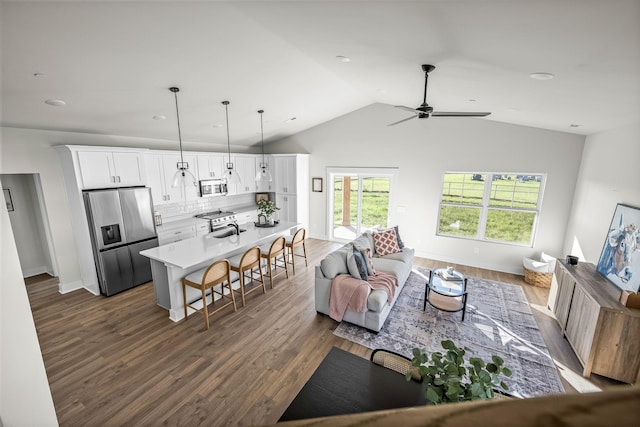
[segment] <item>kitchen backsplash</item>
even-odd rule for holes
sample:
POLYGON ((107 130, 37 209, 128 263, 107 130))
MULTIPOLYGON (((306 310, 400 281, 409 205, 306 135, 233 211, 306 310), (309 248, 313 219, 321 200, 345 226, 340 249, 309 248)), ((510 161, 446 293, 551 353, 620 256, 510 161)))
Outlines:
POLYGON ((177 203, 169 203, 155 206, 154 210, 160 213, 164 222, 168 222, 186 217, 195 215, 199 213, 220 210, 234 210, 234 208, 252 205, 255 205, 255 195, 251 193, 247 194, 228 196, 205 197, 195 200, 177 203))

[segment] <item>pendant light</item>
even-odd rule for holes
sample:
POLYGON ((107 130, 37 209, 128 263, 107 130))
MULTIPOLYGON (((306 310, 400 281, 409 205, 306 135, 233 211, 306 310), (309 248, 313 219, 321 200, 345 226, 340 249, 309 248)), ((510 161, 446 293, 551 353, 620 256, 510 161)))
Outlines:
POLYGON ((188 170, 189 168, 188 162, 184 162, 181 135, 179 115, 177 93, 180 89, 177 87, 172 87, 168 89, 174 93, 178 129, 178 133, 180 153, 180 162, 177 162, 177 170, 174 175, 172 187, 186 186, 187 184, 195 186, 197 185, 195 176, 188 170))
POLYGON ((272 182, 272 175, 268 168, 268 164, 266 163, 264 151, 264 147, 263 124, 263 116, 264 110, 257 110, 260 115, 261 127, 261 134, 262 156, 263 161, 260 165, 258 172, 256 173, 255 180, 257 182, 272 182))
POLYGON ((227 132, 228 150, 229 161, 226 164, 226 169, 223 176, 227 179, 227 184, 240 184, 241 182, 238 172, 234 169, 234 165, 231 161, 230 140, 229 134, 229 130, 228 109, 229 101, 223 101, 222 103, 225 107, 227 132))

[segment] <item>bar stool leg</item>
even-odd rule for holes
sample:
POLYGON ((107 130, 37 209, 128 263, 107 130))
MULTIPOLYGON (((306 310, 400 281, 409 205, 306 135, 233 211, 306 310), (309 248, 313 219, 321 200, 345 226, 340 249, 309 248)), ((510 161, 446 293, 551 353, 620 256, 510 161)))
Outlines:
POLYGON ((186 290, 186 283, 184 278, 183 277, 182 282, 183 297, 184 309, 184 318, 186 321, 187 317, 187 309, 186 290))
MULTIPOLYGON (((207 303, 206 298, 206 294, 204 286, 201 288, 202 294, 203 312, 205 319, 206 330, 210 329, 209 328, 209 319, 207 303)), ((212 297, 213 299, 213 295, 212 293, 212 297)))

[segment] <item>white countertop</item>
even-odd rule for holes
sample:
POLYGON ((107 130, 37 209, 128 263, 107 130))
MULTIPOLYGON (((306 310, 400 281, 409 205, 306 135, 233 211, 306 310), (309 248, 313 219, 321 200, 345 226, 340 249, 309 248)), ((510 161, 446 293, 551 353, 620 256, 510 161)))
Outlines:
POLYGON ((183 269, 188 269, 202 263, 227 257, 245 250, 253 246, 260 245, 268 242, 273 237, 280 234, 286 234, 297 228, 298 224, 291 222, 281 222, 274 227, 257 228, 251 222, 242 226, 248 231, 236 235, 218 239, 209 234, 141 251, 140 254, 151 259, 161 262, 168 266, 172 266, 183 269))
MULTIPOLYGON (((161 233, 165 231, 172 230, 176 228, 187 227, 193 225, 197 225, 209 220, 194 217, 197 214, 204 213, 207 211, 202 211, 185 216, 177 217, 178 219, 164 221, 162 225, 156 226, 157 233, 161 233)), ((243 213, 249 211, 255 211, 258 207, 255 205, 246 205, 244 206, 240 206, 228 210, 238 213, 243 213)))

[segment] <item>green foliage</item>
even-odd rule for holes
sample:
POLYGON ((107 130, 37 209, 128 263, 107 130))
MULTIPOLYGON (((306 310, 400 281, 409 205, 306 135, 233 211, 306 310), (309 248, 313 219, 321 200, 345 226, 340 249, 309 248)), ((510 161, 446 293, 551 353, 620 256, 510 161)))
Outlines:
POLYGON ((269 217, 275 213, 275 211, 281 209, 277 207, 276 207, 274 201, 260 200, 257 203, 258 209, 258 213, 265 216, 265 217, 269 217))
MULTIPOLYGON (((425 396, 428 401, 435 404, 449 402, 456 402, 474 400, 490 399, 494 397, 494 388, 498 387, 508 391, 507 385, 500 378, 501 374, 510 378, 511 371, 503 366, 504 360, 496 355, 492 356, 490 363, 476 357, 470 357, 468 363, 465 363, 465 355, 469 348, 459 348, 450 340, 445 340, 440 343, 447 353, 435 352, 429 354, 423 349, 413 348, 412 365, 417 368, 425 384, 425 396)), ((407 381, 411 380, 411 374, 407 374, 407 381)))

